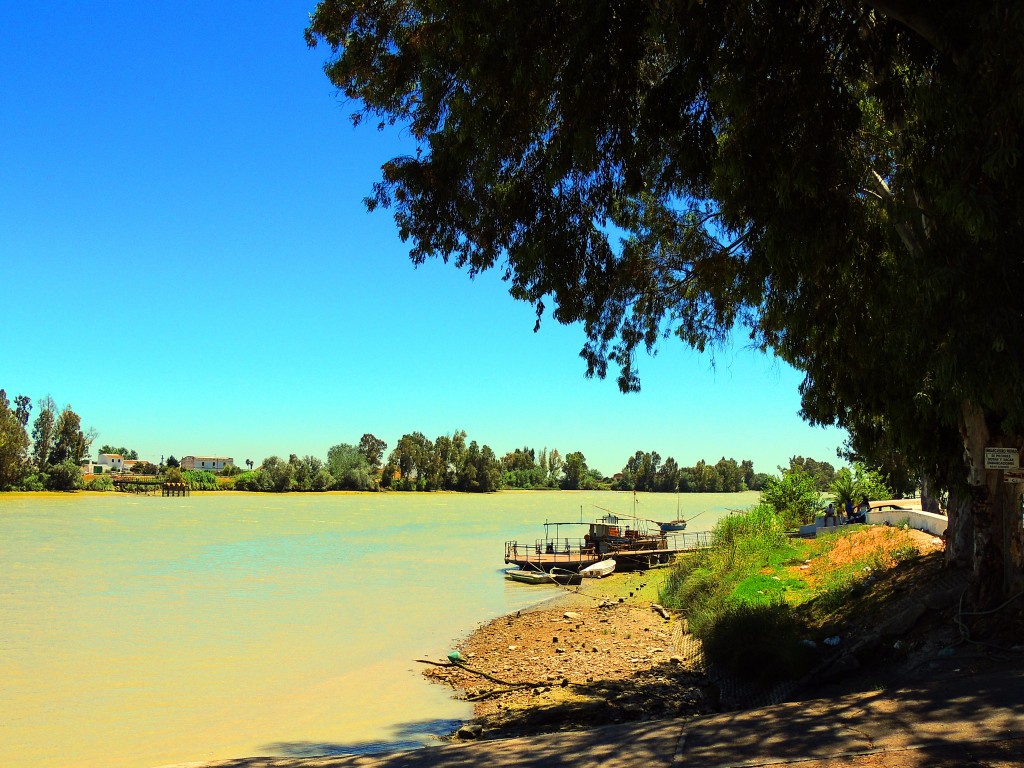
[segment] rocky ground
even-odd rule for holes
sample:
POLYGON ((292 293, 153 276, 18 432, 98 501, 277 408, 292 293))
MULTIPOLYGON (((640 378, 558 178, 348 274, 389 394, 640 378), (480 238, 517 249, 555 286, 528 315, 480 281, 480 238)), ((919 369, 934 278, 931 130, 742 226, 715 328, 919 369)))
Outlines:
POLYGON ((489 622, 476 630, 459 648, 467 662, 460 665, 431 666, 424 674, 433 679, 451 685, 465 698, 475 702, 476 727, 470 726, 467 734, 484 731, 488 737, 510 736, 543 731, 584 727, 614 722, 709 712, 705 691, 707 679, 674 650, 680 623, 666 611, 661 611, 641 595, 651 578, 642 574, 618 574, 601 583, 587 581, 579 592, 568 593, 552 603, 489 622))

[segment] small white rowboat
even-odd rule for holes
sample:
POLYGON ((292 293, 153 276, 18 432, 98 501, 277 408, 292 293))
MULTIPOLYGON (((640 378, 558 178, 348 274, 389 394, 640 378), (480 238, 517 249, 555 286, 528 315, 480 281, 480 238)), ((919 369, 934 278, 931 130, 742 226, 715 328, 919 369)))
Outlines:
POLYGON ((615 570, 615 560, 609 559, 593 563, 580 571, 584 577, 595 578, 601 578, 610 574, 615 570))

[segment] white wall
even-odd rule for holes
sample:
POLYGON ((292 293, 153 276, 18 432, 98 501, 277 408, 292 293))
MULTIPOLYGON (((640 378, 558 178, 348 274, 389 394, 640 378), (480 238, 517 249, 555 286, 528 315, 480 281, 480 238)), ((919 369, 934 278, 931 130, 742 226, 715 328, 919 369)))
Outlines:
POLYGON ((875 525, 885 525, 898 526, 909 519, 909 527, 926 531, 936 536, 942 536, 947 527, 947 520, 945 516, 917 510, 886 509, 879 511, 871 510, 867 517, 867 523, 875 525))

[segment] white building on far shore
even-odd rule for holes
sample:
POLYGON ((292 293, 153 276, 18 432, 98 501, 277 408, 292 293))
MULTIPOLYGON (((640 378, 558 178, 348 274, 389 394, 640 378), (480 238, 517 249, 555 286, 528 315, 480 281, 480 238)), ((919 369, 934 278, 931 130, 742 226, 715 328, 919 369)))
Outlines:
POLYGON ((120 454, 116 454, 100 453, 98 457, 97 465, 102 467, 102 473, 117 472, 122 472, 124 468, 124 457, 120 454))
POLYGON ((180 468, 183 470, 203 470, 213 472, 218 472, 222 470, 227 466, 234 465, 234 459, 230 457, 210 456, 185 456, 180 461, 180 468))

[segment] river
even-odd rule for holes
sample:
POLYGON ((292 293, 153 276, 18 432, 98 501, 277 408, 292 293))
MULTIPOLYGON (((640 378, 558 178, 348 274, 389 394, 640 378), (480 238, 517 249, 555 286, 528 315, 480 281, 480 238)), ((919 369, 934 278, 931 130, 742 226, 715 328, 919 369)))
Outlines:
MULTIPOLYGON (((199 494, 184 498, 137 497, 121 494, 0 494, 0 766, 150 768, 171 763, 257 755, 339 754, 416 746, 471 715, 470 707, 421 677, 416 658, 439 659, 479 623, 540 601, 554 588, 513 584, 501 578, 503 541, 538 539, 544 521, 594 519, 603 507, 627 515, 633 507, 630 493, 505 492, 491 495, 429 494, 199 494)), ((671 520, 679 503, 684 518, 700 513, 690 530, 708 529, 725 510, 753 504, 757 494, 638 494, 637 515, 671 520)))

